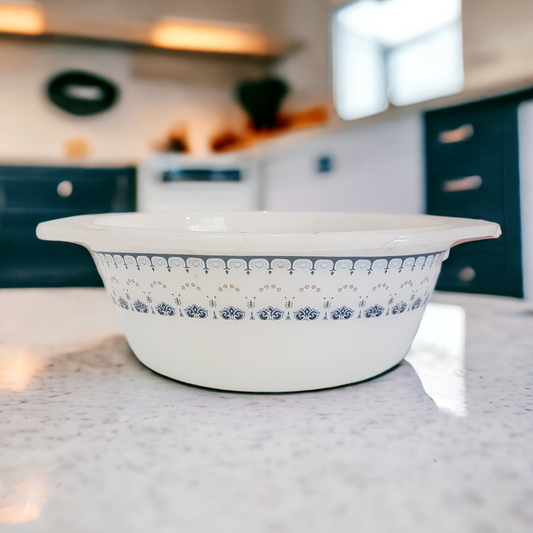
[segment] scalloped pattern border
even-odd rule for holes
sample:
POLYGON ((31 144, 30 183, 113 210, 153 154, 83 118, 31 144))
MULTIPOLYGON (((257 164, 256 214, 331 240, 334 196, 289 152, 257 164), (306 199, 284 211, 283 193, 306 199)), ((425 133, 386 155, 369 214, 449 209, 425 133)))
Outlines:
POLYGON ((182 269, 187 272, 197 269, 202 269, 207 275, 211 270, 223 271, 228 274, 232 271, 245 271, 248 275, 254 270, 261 270, 266 271, 270 274, 278 270, 285 270, 292 274, 298 271, 308 271, 312 274, 318 271, 328 271, 333 275, 339 271, 354 273, 356 271, 367 271, 369 275, 374 271, 378 270, 386 272, 393 269, 398 270, 432 267, 437 265, 444 260, 446 251, 420 255, 377 257, 313 257, 265 256, 261 257, 251 256, 223 256, 152 254, 122 254, 94 251, 95 255, 103 266, 122 266, 139 270, 143 267, 148 267, 154 270, 164 268, 170 272, 175 269, 182 269))

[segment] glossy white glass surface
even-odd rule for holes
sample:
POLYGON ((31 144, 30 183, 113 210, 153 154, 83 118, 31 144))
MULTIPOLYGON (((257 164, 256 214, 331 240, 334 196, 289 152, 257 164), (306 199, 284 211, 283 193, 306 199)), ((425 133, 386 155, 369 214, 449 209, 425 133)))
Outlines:
POLYGON ((89 248, 109 294, 118 311, 129 344, 141 362, 162 375, 192 384, 219 389, 253 392, 289 392, 333 387, 371 378, 397 365, 408 351, 451 246, 466 241, 499 236, 499 225, 490 222, 417 215, 378 215, 343 213, 253 213, 119 214, 69 218, 43 223, 37 228, 40 238, 76 242, 89 248))

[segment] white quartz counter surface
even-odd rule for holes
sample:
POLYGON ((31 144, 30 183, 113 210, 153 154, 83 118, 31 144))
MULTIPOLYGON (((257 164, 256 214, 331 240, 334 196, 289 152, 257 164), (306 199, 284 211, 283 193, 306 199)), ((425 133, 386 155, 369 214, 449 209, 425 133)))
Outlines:
POLYGON ((430 305, 407 361, 378 378, 352 386, 318 392, 278 395, 224 393, 187 386, 152 373, 135 359, 121 334, 115 311, 102 289, 0 290, 0 525, 5 532, 95 532, 362 533, 517 533, 533 531, 533 306, 517 300, 438 293, 430 305))

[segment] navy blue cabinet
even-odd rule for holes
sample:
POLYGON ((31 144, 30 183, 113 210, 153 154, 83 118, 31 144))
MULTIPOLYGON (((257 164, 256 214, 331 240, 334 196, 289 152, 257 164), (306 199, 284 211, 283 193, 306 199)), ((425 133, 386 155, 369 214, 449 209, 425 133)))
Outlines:
POLYGON ((112 168, 91 168, 0 166, 0 287, 77 287, 101 286, 101 281, 89 252, 78 245, 37 240, 35 233, 37 223, 47 220, 82 214, 135 211, 136 172, 134 167, 112 168))
POLYGON ((443 290, 523 297, 519 185, 518 104, 525 99, 533 97, 533 90, 426 113, 425 120, 427 213, 436 215, 484 219, 500 223, 502 230, 501 239, 467 243, 451 250, 449 259, 444 262, 437 289, 443 290))

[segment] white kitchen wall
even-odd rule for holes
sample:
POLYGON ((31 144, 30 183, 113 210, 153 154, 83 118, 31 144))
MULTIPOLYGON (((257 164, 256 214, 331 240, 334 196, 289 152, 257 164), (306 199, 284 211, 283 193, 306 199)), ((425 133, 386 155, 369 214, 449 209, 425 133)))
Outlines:
POLYGON ((288 81, 292 89, 283 105, 287 109, 300 109, 311 106, 329 103, 330 99, 329 90, 331 85, 330 74, 330 46, 329 42, 331 5, 329 0, 284 0, 280 5, 279 33, 290 36, 290 40, 296 44, 296 49, 275 66, 275 73, 288 81))
POLYGON ((531 51, 533 47, 533 33, 531 29, 533 17, 533 2, 529 0, 462 0, 463 38, 465 78, 465 89, 474 91, 500 87, 509 84, 513 85, 530 84, 533 77, 533 63, 531 59, 531 51))
POLYGON ((347 211, 401 213, 419 213, 424 211, 424 171, 422 118, 418 113, 394 119, 376 122, 341 132, 325 134, 300 145, 288 145, 270 153, 264 160, 262 171, 265 181, 265 209, 275 211, 347 211), (329 173, 318 173, 318 158, 331 157, 332 169, 329 173))
POLYGON ((522 238, 522 249, 524 280, 524 294, 526 299, 533 301, 533 101, 529 101, 522 104, 519 108, 520 161, 520 184, 521 206, 522 238))
MULTIPOLYGON (((0 38, 0 162, 11 162, 113 164, 138 162, 154 151, 154 146, 162 143, 171 128, 177 123, 186 125, 189 143, 194 152, 200 154, 208 151, 211 137, 232 129, 241 130, 247 119, 232 95, 235 81, 221 80, 220 70, 236 69, 214 60, 212 71, 205 57, 196 61, 188 57, 169 62, 169 72, 150 77, 146 72, 146 64, 175 57, 168 54, 157 57, 129 49, 34 42, 0 38), (119 85, 122 95, 116 107, 102 114, 81 118, 66 114, 48 102, 44 94, 44 88, 48 77, 67 69, 82 69, 107 77, 119 85), (81 161, 65 160, 65 142, 73 138, 85 139, 92 147, 89 156, 81 161)), ((133 27, 146 28, 160 17, 175 16, 254 25, 274 37, 280 37, 282 4, 291 0, 126 0, 42 0, 48 25, 54 30, 73 23, 103 29, 106 25, 121 24, 133 27)), ((242 77, 257 75, 257 65, 243 63, 242 77)))
POLYGON ((153 151, 153 146, 162 141, 175 123, 187 124, 187 133, 192 148, 199 153, 207 151, 210 137, 233 124, 240 124, 244 118, 242 112, 234 101, 230 87, 193 86, 166 80, 147 80, 134 77, 131 72, 132 53, 126 50, 87 46, 55 44, 37 44, 29 42, 2 40, 0 49, 0 161, 14 161, 59 162, 64 159, 64 143, 71 138, 83 138, 93 146, 86 163, 137 162, 153 151), (77 117, 61 111, 48 101, 45 95, 46 82, 50 76, 66 69, 82 69, 107 77, 119 86, 122 94, 118 104, 107 112, 89 117, 77 117))

